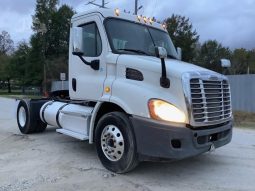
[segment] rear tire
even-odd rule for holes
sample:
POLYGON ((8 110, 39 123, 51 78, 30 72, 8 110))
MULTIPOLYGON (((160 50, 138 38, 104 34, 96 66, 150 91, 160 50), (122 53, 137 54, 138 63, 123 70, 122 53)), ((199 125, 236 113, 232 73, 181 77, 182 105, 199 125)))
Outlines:
POLYGON ((105 115, 100 119, 96 128, 95 137, 96 146, 98 155, 101 162, 105 168, 113 172, 118 173, 126 173, 132 170, 139 164, 138 157, 136 150, 136 144, 135 137, 133 131, 132 126, 127 115, 123 113, 119 112, 113 112, 105 115))
POLYGON ((17 123, 20 131, 24 134, 38 133, 42 132, 46 129, 47 125, 48 124, 43 123, 40 119, 36 119, 35 114, 36 113, 31 113, 29 107, 28 103, 23 100, 21 100, 18 105, 17 112, 17 123))

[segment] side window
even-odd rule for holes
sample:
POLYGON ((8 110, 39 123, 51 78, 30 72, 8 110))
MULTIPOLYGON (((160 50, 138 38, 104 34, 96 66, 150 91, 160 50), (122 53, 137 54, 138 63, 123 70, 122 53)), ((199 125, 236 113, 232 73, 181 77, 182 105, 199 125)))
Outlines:
POLYGON ((98 28, 97 27, 96 23, 91 23, 89 24, 88 24, 81 26, 83 30, 83 38, 84 46, 83 48, 84 56, 89 57, 95 57, 100 56, 100 55, 102 51, 102 43, 98 28))

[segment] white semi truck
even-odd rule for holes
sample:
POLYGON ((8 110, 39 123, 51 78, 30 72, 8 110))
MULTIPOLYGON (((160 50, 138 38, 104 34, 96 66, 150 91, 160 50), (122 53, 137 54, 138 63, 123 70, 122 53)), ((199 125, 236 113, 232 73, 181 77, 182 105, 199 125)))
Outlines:
POLYGON ((230 89, 228 81, 225 76, 189 63, 181 62, 181 49, 175 48, 166 30, 165 26, 144 17, 123 13, 118 10, 97 9, 74 15, 71 21, 70 46, 69 53, 69 98, 54 97, 49 99, 27 100, 20 100, 17 111, 17 121, 20 131, 25 134, 43 132, 47 125, 58 127, 57 132, 82 140, 88 140, 90 144, 95 143, 99 158, 104 166, 111 171, 118 173, 125 173, 136 167, 140 161, 153 160, 177 160, 197 155, 222 146, 230 142, 232 137, 232 115, 230 89))

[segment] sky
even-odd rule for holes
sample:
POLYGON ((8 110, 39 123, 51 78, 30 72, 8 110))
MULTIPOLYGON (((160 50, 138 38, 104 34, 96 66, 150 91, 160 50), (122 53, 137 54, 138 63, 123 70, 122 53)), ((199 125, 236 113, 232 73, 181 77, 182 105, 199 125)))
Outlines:
MULTIPOLYGON (((173 14, 178 14, 190 18, 194 28, 200 36, 200 42, 203 42, 207 40, 216 40, 220 42, 225 46, 232 48, 230 49, 239 48, 255 49, 255 0, 139 0, 139 5, 143 5, 143 8, 138 13, 150 17, 154 16, 158 19, 163 20, 173 14)), ((31 30, 32 18, 34 12, 36 0, 0 0, 0 31, 4 30, 10 33, 12 39, 14 40, 15 44, 23 40, 28 41, 33 31, 31 30)), ((133 13, 135 0, 106 0, 108 8, 118 8, 123 11, 124 9, 133 13)), ((81 12, 92 7, 86 5, 87 0, 59 0, 59 4, 67 4, 73 7, 76 12, 81 12)), ((97 3, 101 3, 101 0, 96 0, 97 3)))

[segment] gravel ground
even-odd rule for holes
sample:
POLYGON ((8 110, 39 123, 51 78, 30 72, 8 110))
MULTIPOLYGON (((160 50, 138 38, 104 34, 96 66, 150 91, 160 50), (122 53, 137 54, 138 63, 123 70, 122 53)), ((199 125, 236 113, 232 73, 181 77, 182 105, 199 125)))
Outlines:
POLYGON ((0 98, 0 191, 17 191, 28 190, 49 191, 62 190, 60 191, 99 190, 123 191, 130 190, 142 191, 159 190, 190 190, 222 190, 226 191, 245 190, 255 191, 255 131, 250 129, 234 129, 234 133, 233 140, 230 144, 211 153, 207 153, 197 157, 171 163, 142 163, 133 172, 123 175, 118 175, 105 170, 98 159, 94 146, 60 134, 55 133, 56 128, 48 128, 45 133, 33 135, 22 135, 19 131, 16 122, 16 111, 17 103, 15 100, 0 98))

